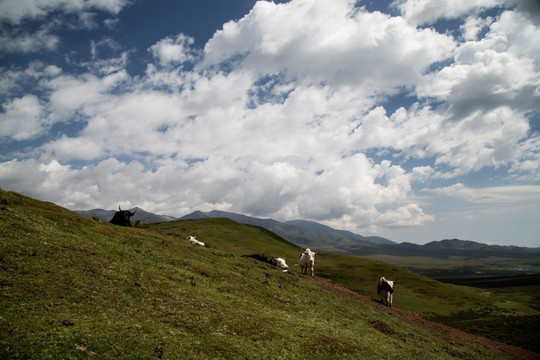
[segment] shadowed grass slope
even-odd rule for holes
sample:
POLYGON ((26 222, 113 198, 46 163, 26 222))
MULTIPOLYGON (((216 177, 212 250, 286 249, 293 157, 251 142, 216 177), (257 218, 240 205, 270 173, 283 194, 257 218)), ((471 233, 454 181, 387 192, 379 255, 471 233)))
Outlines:
POLYGON ((293 256, 299 249, 258 228, 231 223, 207 223, 195 228, 159 233, 150 229, 124 228, 85 218, 53 204, 34 200, 15 193, 0 191, 0 358, 19 359, 78 359, 88 357, 104 359, 237 359, 328 359, 333 358, 378 359, 385 358, 404 359, 439 358, 498 359, 498 355, 485 349, 451 344, 385 313, 372 310, 346 296, 326 291, 305 281, 295 273, 284 274, 267 264, 237 256, 247 250, 243 239, 250 239, 254 244, 249 253, 265 251, 275 256, 293 256), (177 232, 189 231, 211 244, 210 248, 195 247, 186 243, 177 232))

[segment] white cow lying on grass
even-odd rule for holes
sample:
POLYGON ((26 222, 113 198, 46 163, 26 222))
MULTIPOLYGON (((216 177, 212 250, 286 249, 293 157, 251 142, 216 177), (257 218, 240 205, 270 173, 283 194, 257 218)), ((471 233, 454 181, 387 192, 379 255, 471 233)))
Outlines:
POLYGON ((194 236, 187 236, 186 241, 187 239, 187 242, 195 245, 204 246, 202 247, 206 246, 205 243, 202 242, 197 240, 194 236))
POLYGON ((314 264, 316 255, 320 254, 320 252, 315 253, 308 248, 308 249, 304 250, 300 257, 299 262, 299 266, 300 264, 302 274, 306 274, 309 269, 311 273, 311 276, 314 276, 314 264))
POLYGON ((381 298, 382 303, 390 307, 392 307, 393 296, 394 290, 394 286, 397 281, 398 280, 392 281, 387 280, 383 277, 381 277, 378 283, 377 288, 377 293, 381 298))
POLYGON ((274 258, 276 267, 280 269, 284 272, 287 272, 289 268, 285 261, 285 259, 281 258, 274 258))

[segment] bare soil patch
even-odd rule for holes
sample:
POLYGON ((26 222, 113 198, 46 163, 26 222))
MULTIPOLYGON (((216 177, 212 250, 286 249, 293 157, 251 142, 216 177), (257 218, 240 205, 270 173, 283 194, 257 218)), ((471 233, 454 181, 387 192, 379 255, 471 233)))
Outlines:
MULTIPOLYGON (((432 333, 438 337, 451 344, 481 347, 492 350, 505 356, 510 359, 529 360, 540 360, 540 355, 526 350, 501 343, 479 336, 458 330, 443 324, 426 320, 416 313, 407 311, 393 307, 391 308, 384 305, 375 299, 361 295, 341 285, 335 283, 330 280, 316 277, 303 276, 303 278, 327 291, 343 294, 348 296, 378 311, 382 311, 401 320, 426 330, 432 333)), ((375 323, 371 325, 381 331, 386 331, 375 323)))

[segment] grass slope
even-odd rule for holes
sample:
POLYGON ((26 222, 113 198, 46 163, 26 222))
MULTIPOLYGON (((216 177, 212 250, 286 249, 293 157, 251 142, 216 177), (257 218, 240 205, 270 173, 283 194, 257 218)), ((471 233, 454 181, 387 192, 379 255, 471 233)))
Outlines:
MULTIPOLYGON (((427 316, 436 315, 448 315, 462 310, 492 305, 499 300, 488 297, 483 289, 445 284, 405 269, 401 267, 380 261, 352 256, 323 253, 316 258, 316 274, 333 280, 363 295, 376 297, 376 284, 381 275, 393 280, 398 279, 396 287, 395 306, 427 316)), ((178 241, 183 241, 187 235, 195 235, 210 246, 225 250, 237 256, 255 253, 264 253, 278 257, 284 257, 293 270, 300 271, 297 263, 301 251, 299 247, 260 227, 243 225, 226 218, 212 218, 208 219, 175 221, 150 225, 149 228, 178 241), (261 232, 269 237, 260 237, 261 232)), ((506 306, 514 315, 521 306, 517 302, 514 307, 512 304, 506 306)), ((528 310, 524 315, 532 315, 528 310)))
MULTIPOLYGON (((398 280, 394 306, 418 313, 427 318, 439 321, 465 331, 538 352, 540 351, 536 340, 539 334, 537 327, 538 311, 530 294, 538 294, 539 286, 516 288, 512 289, 512 293, 493 292, 482 289, 445 284, 394 265, 379 261, 352 256, 329 254, 320 254, 316 261, 316 274, 341 284, 363 295, 376 298, 376 282, 382 276, 398 280)), ((196 234, 199 238, 213 246, 226 250, 238 256, 255 252, 286 258, 292 271, 299 271, 297 262, 301 249, 269 232, 276 241, 265 241, 256 236, 259 231, 268 232, 260 227, 242 225, 225 218, 208 219, 190 220, 153 224, 151 229, 181 241, 189 234, 196 234)))
POLYGON ((151 227, 147 229, 123 228, 85 218, 53 204, 34 200, 15 193, 0 191, 0 359, 77 359, 89 357, 104 359, 237 359, 314 359, 347 358, 376 359, 387 358, 408 359, 437 358, 500 359, 500 355, 481 347, 471 347, 450 343, 387 314, 361 305, 352 298, 324 290, 306 281, 296 273, 285 275, 269 265, 238 256, 246 250, 250 253, 265 251, 275 256, 294 256, 298 248, 263 230, 218 219, 211 223, 182 223, 182 229, 151 227), (191 231, 210 244, 210 248, 193 247, 182 240, 191 231))

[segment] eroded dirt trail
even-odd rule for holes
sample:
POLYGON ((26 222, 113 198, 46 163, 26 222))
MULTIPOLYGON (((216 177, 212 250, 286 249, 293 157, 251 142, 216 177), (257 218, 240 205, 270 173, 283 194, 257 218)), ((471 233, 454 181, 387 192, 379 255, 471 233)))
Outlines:
POLYGON ((315 277, 303 276, 304 279, 328 291, 343 294, 351 297, 369 307, 378 311, 384 312, 401 320, 426 330, 432 333, 438 337, 451 344, 459 344, 486 348, 497 352, 511 359, 522 360, 540 360, 540 355, 526 350, 501 343, 479 336, 464 332, 442 324, 426 320, 416 313, 396 308, 390 308, 383 305, 371 297, 361 295, 341 285, 335 283, 327 279, 315 277))

